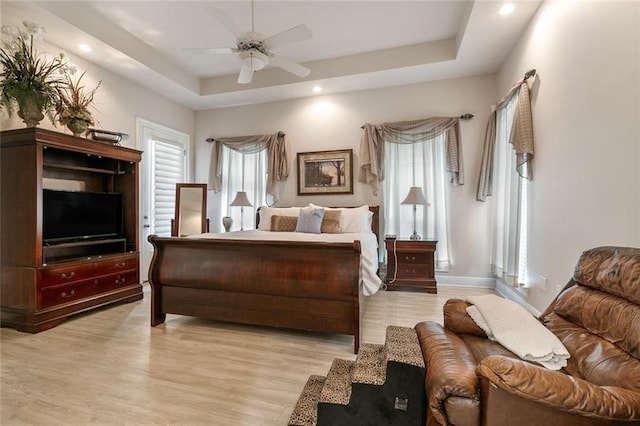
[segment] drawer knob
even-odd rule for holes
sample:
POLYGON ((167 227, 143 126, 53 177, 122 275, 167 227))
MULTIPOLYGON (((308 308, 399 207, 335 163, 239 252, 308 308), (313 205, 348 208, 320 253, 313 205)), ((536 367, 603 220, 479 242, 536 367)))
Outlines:
POLYGON ((415 260, 415 256, 408 256, 408 255, 404 258, 407 260, 415 260))
POLYGON ((69 298, 75 295, 75 290, 71 290, 69 293, 63 292, 61 293, 61 297, 64 298, 69 298))
POLYGON ((61 274, 61 278, 66 279, 70 279, 74 277, 75 275, 75 271, 74 273, 73 271, 68 274, 67 273, 63 273, 61 274))
POLYGON ((115 280, 115 284, 117 285, 121 285, 125 283, 125 278, 119 278, 115 280))
POLYGON ((115 266, 116 269, 121 269, 125 267, 126 263, 124 262, 119 262, 121 263, 116 263, 115 266))

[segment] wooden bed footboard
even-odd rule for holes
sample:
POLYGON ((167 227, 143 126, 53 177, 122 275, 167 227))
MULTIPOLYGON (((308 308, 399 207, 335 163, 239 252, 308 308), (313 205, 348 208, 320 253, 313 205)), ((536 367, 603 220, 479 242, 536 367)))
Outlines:
POLYGON ((149 280, 152 289, 151 312, 151 326, 164 322, 166 313, 194 316, 220 321, 354 335, 354 354, 359 350, 363 298, 360 290, 359 277, 361 248, 359 240, 352 243, 337 243, 261 241, 196 238, 166 238, 151 235, 148 239, 155 249, 149 272, 149 280))

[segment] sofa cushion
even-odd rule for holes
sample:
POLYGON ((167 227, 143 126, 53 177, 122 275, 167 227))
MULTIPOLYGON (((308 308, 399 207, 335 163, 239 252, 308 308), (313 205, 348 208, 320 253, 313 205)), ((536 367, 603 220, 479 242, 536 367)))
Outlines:
POLYGON ((590 333, 601 337, 605 339, 636 358, 640 359, 640 307, 624 299, 583 286, 575 286, 560 294, 555 303, 554 312, 570 322, 583 327, 590 333))
POLYGON ((478 374, 490 380, 492 384, 518 397, 547 405, 558 409, 590 417, 594 415, 621 420, 631 420, 640 418, 640 393, 609 386, 599 386, 589 381, 569 376, 558 371, 553 371, 534 365, 522 360, 497 356, 491 356, 484 359, 478 366, 478 374))
POLYGON ((637 248, 609 247, 599 247, 583 252, 575 268, 573 279, 579 284, 603 291, 626 299, 640 306, 640 259, 637 248))
POLYGON ((450 299, 445 302, 443 310, 444 318, 444 326, 455 333, 470 334, 482 337, 486 337, 486 333, 481 329, 469 315, 466 309, 472 304, 461 299, 450 299))
POLYGON ((563 343, 571 355, 564 370, 572 375, 601 386, 613 386, 640 391, 640 361, 607 340, 589 332, 583 327, 567 320, 556 314, 552 313, 545 318, 545 324, 563 343))

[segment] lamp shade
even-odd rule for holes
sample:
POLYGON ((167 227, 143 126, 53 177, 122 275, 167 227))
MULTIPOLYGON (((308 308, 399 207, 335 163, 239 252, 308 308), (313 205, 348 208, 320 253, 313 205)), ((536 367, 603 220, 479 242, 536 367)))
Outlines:
POLYGON ((411 187, 408 194, 405 199, 400 204, 423 205, 431 205, 427 201, 422 191, 421 187, 411 187))
POLYGON ((252 207, 252 205, 248 200, 246 192, 242 191, 238 191, 236 195, 230 206, 239 206, 243 207, 245 206, 252 207))

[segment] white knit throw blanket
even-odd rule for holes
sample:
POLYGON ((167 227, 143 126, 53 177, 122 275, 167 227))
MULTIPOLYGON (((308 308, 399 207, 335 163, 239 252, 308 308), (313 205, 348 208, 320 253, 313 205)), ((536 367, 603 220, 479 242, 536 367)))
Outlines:
POLYGON ((560 340, 532 315, 517 303, 494 295, 469 296, 466 300, 474 305, 467 307, 467 312, 477 325, 484 330, 490 339, 498 342, 504 347, 525 360, 536 362, 549 369, 558 370, 566 366, 569 353, 560 340))

